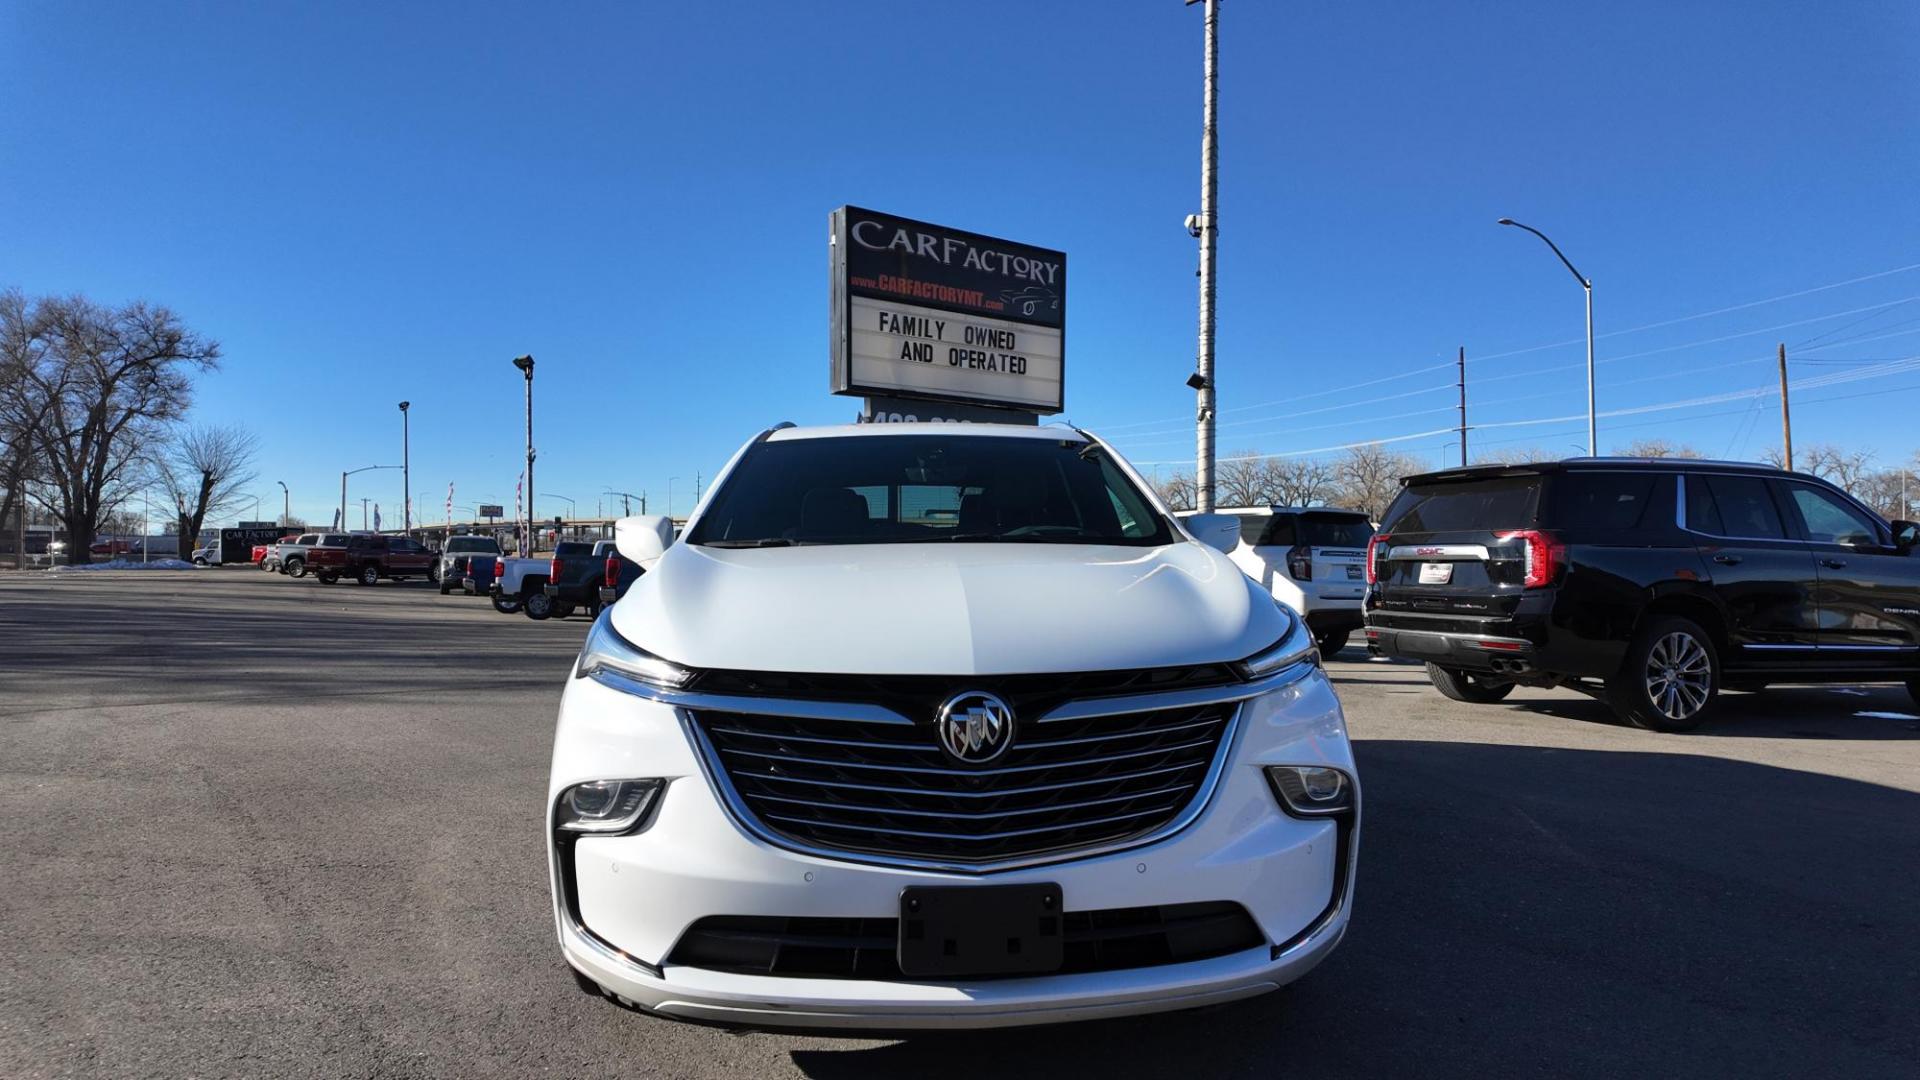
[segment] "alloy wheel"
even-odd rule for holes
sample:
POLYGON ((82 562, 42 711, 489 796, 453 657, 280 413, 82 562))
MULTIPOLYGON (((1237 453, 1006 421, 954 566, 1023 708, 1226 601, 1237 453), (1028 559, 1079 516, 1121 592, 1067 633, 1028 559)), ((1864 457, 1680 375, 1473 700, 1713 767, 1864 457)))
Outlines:
POLYGON ((1712 663, 1706 648, 1690 634, 1677 631, 1662 636, 1649 652, 1644 683, 1649 701, 1666 718, 1676 721, 1687 720, 1704 708, 1710 696, 1712 677, 1712 663))

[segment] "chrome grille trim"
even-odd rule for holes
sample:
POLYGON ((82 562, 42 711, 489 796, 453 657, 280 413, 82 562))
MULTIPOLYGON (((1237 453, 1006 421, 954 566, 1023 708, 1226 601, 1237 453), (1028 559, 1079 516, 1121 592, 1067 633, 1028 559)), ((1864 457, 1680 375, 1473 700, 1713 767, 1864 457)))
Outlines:
POLYGON ((1213 740, 1201 740, 1150 749, 1068 762, 1057 762, 997 768, 969 769, 934 768, 876 763, 851 762, 799 757, 791 755, 728 749, 719 749, 719 753, 827 767, 863 769, 951 777, 991 776, 1056 769, 1071 766, 1092 765, 1204 747, 1213 740))
MULTIPOLYGON (((1084 786, 1096 783, 1125 783, 1146 777, 1190 770, 1199 767, 1200 762, 1079 781, 1073 781, 976 793, 959 792, 947 793, 946 798, 991 798, 1084 786)), ((762 781, 801 783, 817 786, 913 795, 926 794, 924 789, 908 788, 770 776, 759 777, 762 781)))
MULTIPOLYGON (((1014 810, 977 813, 942 811, 924 811, 886 807, 870 807, 851 804, 833 804, 835 811, 899 814, 909 816, 943 818, 967 817, 987 819, 1035 814, 1145 799, 1187 792, 1189 788, 1183 786, 1077 802, 1014 810)), ((764 795, 758 795, 761 800, 811 806, 818 805, 817 801, 764 795)), ((993 796, 1004 796, 1010 792, 992 792, 993 796)), ((1114 782, 1109 778, 1102 778, 1106 782, 1114 782)))

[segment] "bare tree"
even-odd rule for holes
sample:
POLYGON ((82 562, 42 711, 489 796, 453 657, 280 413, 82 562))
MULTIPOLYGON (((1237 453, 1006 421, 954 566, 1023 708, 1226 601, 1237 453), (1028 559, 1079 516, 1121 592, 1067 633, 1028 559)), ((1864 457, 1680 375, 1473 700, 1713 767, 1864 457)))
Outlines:
POLYGON ((1264 505, 1272 499, 1267 487, 1266 471, 1262 462, 1252 450, 1246 450, 1220 460, 1216 472, 1216 487, 1219 505, 1245 507, 1264 505))
POLYGON ((1902 506, 1903 489, 1901 469, 1876 471, 1865 476, 1849 489, 1853 494, 1887 520, 1904 520, 1911 516, 1902 506))
POLYGON ((1390 451, 1378 444, 1352 448, 1334 464, 1334 470, 1343 505, 1367 513, 1371 519, 1378 521, 1400 489, 1399 481, 1403 477, 1428 470, 1419 460, 1408 455, 1390 451))
POLYGON ((64 299, 42 299, 36 306, 36 316, 48 346, 36 365, 25 372, 30 392, 49 402, 40 436, 52 495, 47 501, 65 524, 72 562, 90 562, 88 549, 102 517, 124 498, 146 450, 164 426, 183 415, 191 398, 191 372, 217 367, 219 346, 186 328, 171 311, 138 301, 110 309, 78 296, 64 299))
POLYGON ((1810 445, 1796 455, 1796 464, 1799 470, 1827 480, 1857 495, 1859 486, 1863 484, 1870 474, 1873 455, 1870 451, 1848 451, 1829 442, 1810 445))
POLYGON ((1615 451, 1619 456, 1642 458, 1673 458, 1696 459, 1703 457, 1701 453, 1689 445, 1676 443, 1661 438, 1650 438, 1633 441, 1619 448, 1615 451))
POLYGON ((241 501, 241 491, 257 476, 250 466, 259 442, 253 434, 239 427, 195 427, 183 428, 152 457, 153 474, 173 503, 182 543, 196 543, 206 520, 241 501))
MULTIPOLYGON (((17 290, 0 291, 0 489, 0 526, 15 545, 20 543, 28 508, 28 486, 44 482, 45 473, 41 434, 50 399, 29 378, 29 373, 42 368, 47 345, 43 322, 37 309, 17 290)), ((24 566, 25 551, 17 551, 17 565, 24 566)))
POLYGON ((1275 504, 1294 506, 1310 506, 1324 503, 1336 496, 1337 490, 1333 468, 1323 461, 1302 456, 1269 459, 1264 469, 1266 486, 1275 504))
POLYGON ((1518 465, 1559 460, 1558 456, 1547 450, 1539 447, 1523 447, 1503 449, 1490 452, 1482 452, 1474 454, 1474 464, 1507 465, 1518 465))
POLYGON ((1177 472, 1154 485, 1157 496, 1169 510, 1180 511, 1193 509, 1197 501, 1197 488, 1193 475, 1177 472))

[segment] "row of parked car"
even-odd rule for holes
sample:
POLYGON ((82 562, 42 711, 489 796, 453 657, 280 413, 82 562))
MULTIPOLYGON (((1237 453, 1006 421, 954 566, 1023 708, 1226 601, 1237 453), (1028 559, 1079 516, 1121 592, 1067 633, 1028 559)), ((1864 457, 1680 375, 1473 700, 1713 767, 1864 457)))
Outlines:
POLYGON ((494 537, 474 535, 453 536, 437 549, 410 538, 366 533, 313 532, 254 547, 251 561, 262 570, 332 585, 346 579, 363 586, 421 577, 438 585, 441 596, 456 591, 489 597, 494 609, 504 614, 524 614, 533 619, 565 618, 579 611, 595 618, 605 605, 617 599, 641 572, 639 567, 619 555, 612 541, 562 541, 549 556, 507 557, 494 537))

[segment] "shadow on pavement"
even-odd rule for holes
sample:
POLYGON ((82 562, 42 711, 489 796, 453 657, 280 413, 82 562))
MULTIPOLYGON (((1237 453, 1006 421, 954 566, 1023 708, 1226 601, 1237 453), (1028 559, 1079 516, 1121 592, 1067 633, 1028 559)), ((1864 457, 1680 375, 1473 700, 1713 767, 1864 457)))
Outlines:
POLYGON ((1348 939, 1319 970, 1280 994, 1209 1011, 1055 1027, 918 1036, 878 1046, 793 1048, 790 1058, 808 1076, 826 1079, 899 1075, 932 1078, 1159 1076, 1650 1075, 1911 1075, 1920 1047, 1912 1010, 1920 988, 1920 911, 1914 903, 1914 868, 1920 865, 1920 795, 1855 781, 1699 756, 1400 741, 1359 742, 1366 801, 1357 907, 1348 939))
MULTIPOLYGON (((1717 714, 1702 727, 1675 738, 1719 737, 1821 739, 1871 741, 1920 739, 1920 708, 1902 686, 1772 688, 1755 693, 1725 692, 1720 697, 1717 714)), ((1605 703, 1582 695, 1543 700, 1520 699, 1492 707, 1515 712, 1535 712, 1563 719, 1606 726, 1629 727, 1605 703)), ((1462 705, 1467 709, 1490 707, 1462 705)))

